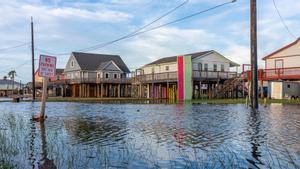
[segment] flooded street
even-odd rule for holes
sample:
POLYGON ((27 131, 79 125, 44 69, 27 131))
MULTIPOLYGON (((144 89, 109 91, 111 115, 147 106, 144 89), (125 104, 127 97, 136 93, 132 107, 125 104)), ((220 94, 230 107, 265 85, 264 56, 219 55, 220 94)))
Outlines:
POLYGON ((31 116, 39 111, 39 103, 21 102, 23 103, 0 103, 0 165, 15 168, 40 168, 44 167, 53 168, 164 168, 300 168, 300 105, 279 105, 274 104, 267 107, 261 107, 257 113, 252 112, 243 105, 212 105, 192 104, 188 105, 142 104, 100 104, 78 103, 47 103, 47 113, 48 118, 44 124, 30 122, 31 116))

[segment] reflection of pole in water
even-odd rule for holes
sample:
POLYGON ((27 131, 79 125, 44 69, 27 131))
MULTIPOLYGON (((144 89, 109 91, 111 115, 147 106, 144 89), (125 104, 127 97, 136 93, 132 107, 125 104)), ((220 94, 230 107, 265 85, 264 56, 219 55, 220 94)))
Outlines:
POLYGON ((36 129, 35 124, 32 120, 31 122, 30 133, 30 142, 29 147, 30 149, 29 160, 31 164, 33 169, 35 168, 35 163, 36 159, 34 157, 34 145, 36 134, 36 129))
POLYGON ((46 135, 45 126, 44 122, 40 122, 39 125, 40 123, 41 139, 42 147, 42 151, 41 156, 42 154, 42 158, 39 162, 38 168, 41 169, 55 169, 57 168, 54 163, 54 161, 47 158, 47 146, 46 135))
POLYGON ((250 113, 249 126, 249 130, 251 149, 251 154, 252 156, 256 161, 249 159, 246 160, 253 165, 258 168, 257 164, 264 165, 260 159, 261 155, 261 153, 259 150, 260 144, 262 144, 262 141, 264 136, 260 134, 260 126, 261 122, 258 111, 254 109, 252 109, 250 113))

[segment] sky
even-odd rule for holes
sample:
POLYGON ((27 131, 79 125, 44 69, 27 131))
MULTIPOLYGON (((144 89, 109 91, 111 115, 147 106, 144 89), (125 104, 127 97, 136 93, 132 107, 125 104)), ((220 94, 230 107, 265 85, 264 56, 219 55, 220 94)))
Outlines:
MULTIPOLYGON (((31 39, 30 28, 30 17, 33 16, 35 41, 35 58, 38 59, 40 54, 67 54, 57 56, 57 68, 64 68, 71 52, 113 40, 132 32, 159 17, 185 1, 185 0, 102 0, 12 0, 8 1, 0 1, 0 74, 0 78, 6 75, 10 70, 15 69, 17 73, 16 81, 29 82, 31 79, 31 48, 29 43, 31 39), (1 50, 1 49, 29 42, 27 44, 17 48, 1 50)), ((235 62, 247 65, 250 61, 250 0, 238 0, 236 2, 171 25, 130 38, 118 42, 100 49, 87 52, 91 53, 114 54, 120 55, 131 70, 133 70, 159 58, 208 50, 214 50, 235 62)), ((263 69, 264 63, 261 58, 294 41, 300 36, 300 0, 275 0, 279 11, 285 23, 294 36, 290 35, 282 23, 273 4, 273 0, 258 0, 257 5, 258 29, 258 66, 263 69)), ((171 14, 165 17, 149 27, 150 28, 223 3, 231 0, 189 0, 186 4, 171 14)))

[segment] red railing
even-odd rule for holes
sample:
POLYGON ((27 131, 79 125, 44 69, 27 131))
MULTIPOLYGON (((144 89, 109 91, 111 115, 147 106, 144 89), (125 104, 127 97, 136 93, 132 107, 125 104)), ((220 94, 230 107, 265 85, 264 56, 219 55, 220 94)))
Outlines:
MULTIPOLYGON (((291 67, 289 68, 282 68, 264 69, 259 69, 258 72, 258 79, 261 80, 270 80, 287 79, 285 80, 292 79, 300 79, 300 67, 291 67)), ((250 80, 251 78, 251 72, 249 69, 247 72, 246 70, 247 79, 250 80)))

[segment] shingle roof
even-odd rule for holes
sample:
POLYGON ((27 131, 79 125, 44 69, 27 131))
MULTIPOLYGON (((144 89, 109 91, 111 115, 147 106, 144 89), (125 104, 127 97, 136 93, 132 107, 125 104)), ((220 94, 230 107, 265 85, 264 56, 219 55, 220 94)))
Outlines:
MULTIPOLYGON (((13 80, 8 79, 4 80, 5 79, 0 79, 0 85, 12 85, 13 84, 13 80)), ((20 83, 15 81, 14 84, 15 85, 20 85, 20 83)))
POLYGON ((108 62, 103 62, 99 65, 97 69, 99 70, 103 70, 107 65, 110 61, 106 61, 108 62))
MULTIPOLYGON (((165 57, 157 60, 146 65, 148 65, 159 64, 172 62, 176 62, 177 60, 177 56, 173 56, 169 57, 165 57)), ((208 51, 198 52, 194 53, 186 54, 183 56, 191 55, 192 59, 193 59, 199 56, 205 55, 214 51, 210 50, 208 51)))
MULTIPOLYGON (((167 57, 159 59, 146 65, 146 66, 149 65, 159 64, 172 62, 176 62, 177 60, 177 56, 170 56, 172 57, 167 57)), ((207 51, 199 52, 187 54, 181 55, 184 56, 191 56, 192 58, 193 59, 197 57, 204 56, 205 56, 210 53, 215 52, 214 50, 211 50, 207 51)), ((228 59, 222 55, 219 56, 221 56, 228 60, 230 63, 230 67, 237 66, 238 66, 240 65, 228 59)))
POLYGON ((72 52, 73 55, 76 59, 78 63, 82 70, 93 70, 91 71, 97 70, 101 63, 105 62, 114 61, 114 62, 123 72, 130 73, 130 71, 127 66, 123 61, 119 55, 115 55, 99 54, 86 53, 76 52, 72 52))

